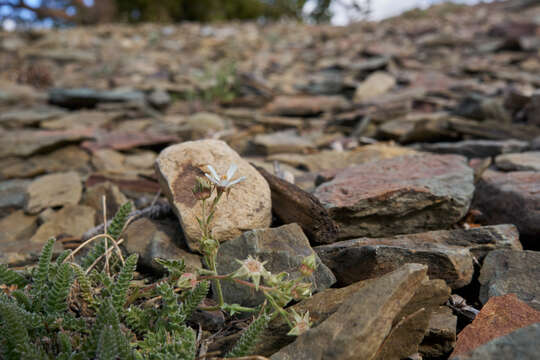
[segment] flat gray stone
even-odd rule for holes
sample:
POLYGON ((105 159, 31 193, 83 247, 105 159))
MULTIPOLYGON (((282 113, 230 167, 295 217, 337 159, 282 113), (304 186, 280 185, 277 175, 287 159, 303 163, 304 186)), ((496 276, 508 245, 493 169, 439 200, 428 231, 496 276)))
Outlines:
POLYGON ((135 253, 139 254, 139 263, 143 266, 157 273, 162 273, 164 270, 162 266, 153 261, 155 258, 176 259, 183 259, 186 266, 186 271, 193 272, 198 269, 202 268, 201 259, 199 255, 188 252, 184 237, 180 226, 174 217, 169 217, 159 220, 155 220, 144 217, 133 222, 127 227, 123 236, 125 240, 122 245, 128 253, 135 253))
POLYGON ((144 94, 138 91, 118 89, 112 90, 97 90, 85 88, 63 89, 57 88, 49 91, 49 103, 59 106, 72 109, 87 108, 95 107, 99 103, 144 103, 145 99, 144 94))
POLYGON ((31 180, 12 179, 14 180, 9 180, 0 182, 0 208, 8 207, 21 208, 24 206, 26 199, 26 194, 27 188, 31 182, 31 180))
POLYGON ((3 112, 0 116, 0 126, 9 127, 22 127, 35 125, 43 121, 54 119, 59 117, 65 114, 65 110, 60 108, 43 106, 41 107, 26 109, 19 109, 3 112))
POLYGON ((533 241, 537 241, 537 236, 540 232, 540 172, 524 171, 519 171, 506 173, 492 170, 486 170, 477 184, 473 206, 481 211, 485 217, 485 222, 489 224, 496 224, 507 223, 516 225, 521 235, 533 237, 533 241))
POLYGON ((419 146, 422 150, 442 154, 458 154, 470 158, 479 158, 490 157, 508 153, 520 152, 528 149, 529 143, 525 141, 511 139, 507 140, 485 140, 475 139, 473 140, 466 140, 455 142, 446 142, 428 143, 420 144, 419 146))
POLYGON ((540 310, 540 252, 534 251, 519 251, 504 249, 491 251, 486 257, 480 272, 479 281, 481 285, 480 290, 480 301, 485 304, 491 297, 503 295, 511 293, 515 293, 518 298, 537 310, 540 310))
POLYGON ((431 279, 444 279, 449 286, 455 289, 462 287, 470 283, 474 272, 472 256, 468 248, 436 242, 427 242, 420 237, 412 238, 402 236, 391 238, 362 238, 343 241, 327 245, 319 246, 314 248, 324 262, 334 273, 340 285, 346 285, 366 279, 375 278, 392 271, 407 263, 420 263, 428 266, 428 273, 431 279))
POLYGON ((501 170, 506 171, 540 171, 540 151, 532 151, 528 152, 500 155, 496 157, 495 162, 496 166, 501 170))
MULTIPOLYGON (((231 273, 241 266, 235 260, 237 259, 241 261, 245 259, 250 255, 262 261, 267 261, 265 268, 273 274, 277 274, 283 271, 289 273, 291 279, 298 278, 300 274, 298 269, 304 258, 314 253, 306 236, 298 224, 294 223, 275 228, 265 229, 258 229, 246 232, 236 239, 223 243, 218 250, 217 263, 217 269, 219 274, 231 273)), ((262 303, 265 299, 263 295, 245 286, 228 281, 222 281, 222 287, 225 301, 229 303, 238 303, 245 306, 255 306, 262 303)), ((317 258, 317 268, 313 275, 309 278, 314 292, 322 291, 335 283, 335 278, 331 271, 317 258)))

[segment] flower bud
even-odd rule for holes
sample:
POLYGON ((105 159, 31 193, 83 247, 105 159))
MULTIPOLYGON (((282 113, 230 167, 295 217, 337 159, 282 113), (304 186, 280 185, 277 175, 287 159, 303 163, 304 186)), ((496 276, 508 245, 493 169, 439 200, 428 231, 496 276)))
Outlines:
POLYGON ((298 336, 303 333, 310 329, 311 325, 309 313, 309 311, 307 312, 303 315, 296 313, 296 311, 292 310, 293 316, 293 321, 294 327, 289 331, 288 335, 298 336))
POLYGON ((291 290, 291 294, 295 300, 301 300, 307 298, 311 296, 311 283, 304 283, 300 282, 300 283, 295 284, 291 290))
POLYGON ((204 200, 209 198, 211 196, 212 190, 212 186, 209 181, 203 178, 199 177, 196 178, 196 183, 193 188, 192 191, 196 199, 200 200, 204 200))
POLYGON ((305 277, 308 277, 312 275, 316 268, 316 259, 315 254, 311 254, 313 255, 308 256, 303 259, 302 263, 299 268, 300 273, 305 277))
POLYGON ((182 289, 194 289, 197 284, 197 278, 196 274, 190 273, 183 273, 180 277, 177 282, 177 286, 182 289))

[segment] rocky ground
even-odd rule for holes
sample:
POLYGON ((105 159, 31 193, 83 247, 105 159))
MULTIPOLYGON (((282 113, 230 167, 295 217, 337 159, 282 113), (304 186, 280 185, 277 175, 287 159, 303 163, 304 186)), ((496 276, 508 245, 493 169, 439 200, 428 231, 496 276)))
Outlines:
MULTIPOLYGON (((150 25, 135 27, 117 25, 0 34, 0 262, 19 267, 33 262, 47 238, 57 236, 58 251, 78 246, 103 221, 102 196, 107 195, 107 218, 129 199, 142 211, 124 232, 124 250, 141 254, 141 271, 159 271, 152 257, 184 258, 189 267, 198 268, 196 209, 190 192, 195 178, 207 163, 223 172, 234 162, 248 179, 233 189, 216 214, 214 228, 222 244, 218 269, 226 273, 234 258, 252 255, 268 261, 275 272, 291 269, 315 250, 321 263, 313 281, 317 294, 293 308, 310 311, 314 328, 296 339, 285 335, 287 327, 276 319, 265 333, 256 353, 276 359, 535 359, 540 349, 540 151, 540 8, 535 1, 509 1, 471 7, 442 5, 378 23, 358 24, 343 28, 292 24, 150 25), (162 152, 167 146, 192 140, 203 141, 182 144, 162 152)), ((195 321, 211 332, 227 327, 230 334, 245 326, 220 314, 199 312, 195 321)), ((225 288, 227 300, 248 305, 261 301, 254 293, 225 288)), ((208 347, 209 354, 227 345, 225 336, 208 347)))

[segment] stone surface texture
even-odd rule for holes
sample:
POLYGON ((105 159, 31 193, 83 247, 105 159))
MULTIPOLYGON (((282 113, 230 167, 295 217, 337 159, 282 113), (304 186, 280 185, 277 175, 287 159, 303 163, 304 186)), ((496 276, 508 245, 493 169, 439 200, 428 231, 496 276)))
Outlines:
POLYGON ((495 162, 498 169, 505 171, 540 171, 540 151, 532 151, 530 152, 517 153, 500 155, 496 157, 495 162))
POLYGON ((386 273, 390 272, 407 263, 420 263, 428 266, 428 273, 431 278, 444 280, 453 288, 460 288, 470 283, 474 272, 472 256, 469 249, 457 246, 425 242, 421 239, 402 237, 394 238, 362 238, 343 241, 327 245, 319 246, 315 248, 321 259, 335 274, 339 284, 349 284, 362 280, 378 277, 386 273))
POLYGON ((481 211, 485 216, 488 223, 493 224, 508 223, 515 224, 519 230, 520 234, 528 236, 534 236, 540 233, 540 172, 522 171, 505 173, 491 170, 486 170, 477 185, 473 206, 481 211))
POLYGON ((157 172, 163 191, 172 205, 179 219, 188 243, 191 249, 197 249, 200 232, 196 217, 202 215, 201 202, 196 200, 192 192, 197 177, 204 177, 207 165, 213 166, 220 175, 225 174, 230 165, 235 164, 239 167, 234 177, 246 176, 246 180, 234 186, 228 195, 221 200, 217 207, 212 225, 213 235, 220 241, 230 240, 238 236, 245 230, 269 227, 271 219, 271 199, 269 186, 266 181, 248 162, 244 160, 224 142, 215 140, 200 140, 173 145, 162 151, 156 161, 157 172))
POLYGON ((155 258, 172 259, 183 259, 186 266, 186 271, 193 272, 197 269, 202 268, 201 260, 199 256, 188 251, 182 233, 180 226, 175 218, 167 218, 159 220, 154 220, 143 217, 133 222, 127 227, 123 236, 125 240, 122 245, 128 253, 135 253, 139 254, 139 263, 143 266, 152 270, 157 273, 163 273, 164 269, 154 261, 155 258))
POLYGON ((40 226, 30 240, 30 241, 35 243, 44 244, 49 238, 54 237, 58 239, 61 237, 73 237, 78 238, 82 236, 87 230, 92 228, 95 224, 95 210, 90 207, 82 205, 72 205, 70 204, 65 206, 57 212, 51 215, 47 222, 46 222, 40 226))
POLYGON ((451 357, 456 356, 465 355, 480 346, 494 339, 508 334, 520 328, 536 323, 540 323, 540 312, 532 308, 522 301, 518 299, 515 294, 507 294, 507 295, 491 297, 481 310, 472 323, 468 325, 459 333, 457 343, 451 357))
POLYGON ((518 298, 537 310, 540 310, 540 273, 540 252, 534 251, 519 251, 504 249, 490 252, 485 259, 480 273, 479 280, 481 285, 480 292, 480 301, 485 304, 491 297, 504 295, 512 293, 516 294, 518 298))
POLYGON ((496 360, 503 359, 536 360, 540 351, 540 342, 537 341, 540 337, 540 322, 535 324, 519 329, 511 333, 493 340, 477 348, 473 351, 465 355, 451 358, 451 360, 496 360))
MULTIPOLYGON (((267 261, 265 268, 273 274, 277 274, 283 271, 287 272, 292 279, 300 277, 299 268, 304 258, 314 253, 306 236, 298 224, 293 223, 276 228, 247 231, 237 238, 221 245, 218 251, 217 268, 219 274, 226 274, 234 271, 241 266, 236 260, 245 260, 249 255, 262 261, 267 261)), ((248 287, 230 282, 222 282, 222 288, 225 301, 229 303, 238 303, 245 306, 254 306, 263 302, 265 298, 261 293, 255 292, 248 287)), ((324 290, 335 283, 335 277, 329 269, 317 258, 317 268, 309 280, 312 284, 312 290, 316 292, 324 290)))
MULTIPOLYGON (((271 360, 306 359, 312 360, 321 359, 375 359, 387 337, 391 332, 396 317, 413 297, 415 293, 425 279, 427 267, 416 264, 409 264, 396 271, 385 275, 363 287, 342 303, 339 309, 318 326, 301 335, 293 342, 271 356, 271 360)), ((406 357, 409 349, 404 349, 402 357, 406 357)))
POLYGON ((446 356, 453 350, 456 343, 457 320, 457 316, 453 315, 452 310, 446 306, 441 306, 434 310, 431 316, 428 327, 423 340, 419 347, 419 352, 426 358, 436 358, 446 356))
POLYGON ((27 202, 24 210, 31 214, 35 214, 46 208, 70 204, 72 205, 76 204, 80 201, 82 193, 82 185, 80 177, 76 172, 69 172, 65 173, 58 173, 42 176, 33 181, 27 188, 27 202))
POLYGON ((332 181, 323 184, 316 189, 315 194, 328 209, 340 227, 340 237, 345 238, 360 236, 385 236, 403 233, 411 233, 448 227, 463 217, 468 210, 474 190, 472 169, 467 166, 463 157, 455 155, 438 155, 421 154, 413 156, 407 156, 389 159, 353 166, 336 175, 332 181))

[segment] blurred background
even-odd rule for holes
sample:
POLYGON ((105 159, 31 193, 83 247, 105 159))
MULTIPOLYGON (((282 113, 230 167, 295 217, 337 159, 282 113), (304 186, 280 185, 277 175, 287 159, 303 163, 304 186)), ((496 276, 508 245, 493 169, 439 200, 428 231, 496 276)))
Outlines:
MULTIPOLYGON (((43 27, 120 22, 138 23, 142 22, 217 21, 258 19, 263 21, 274 20, 283 18, 317 23, 329 22, 335 25, 345 25, 357 20, 378 20, 397 15, 401 12, 415 8, 423 9, 434 4, 445 2, 445 0, 405 0, 399 1, 387 0, 223 0, 166 0, 162 1, 142 0, 6 0, 0 2, 0 19, 4 29, 8 30, 30 25, 43 27)), ((476 4, 480 0, 455 0, 454 3, 476 4)))

